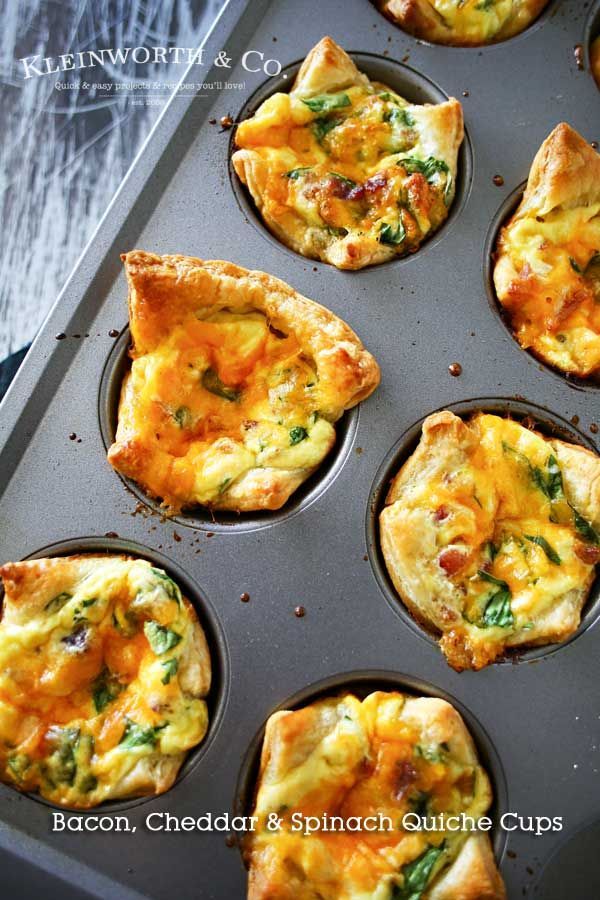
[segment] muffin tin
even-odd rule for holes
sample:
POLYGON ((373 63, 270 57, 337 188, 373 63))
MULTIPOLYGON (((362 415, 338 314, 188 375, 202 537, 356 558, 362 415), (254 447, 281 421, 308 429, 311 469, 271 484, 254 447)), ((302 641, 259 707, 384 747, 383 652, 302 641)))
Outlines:
MULTIPOLYGON (((451 697, 464 712, 496 788, 495 816, 505 809, 527 816, 563 816, 564 830, 537 837, 528 831, 495 832, 495 847, 511 898, 526 895, 554 898, 543 869, 582 828, 600 819, 597 783, 599 764, 597 583, 577 636, 566 645, 530 652, 477 673, 453 673, 434 644, 390 594, 376 546, 375 515, 393 468, 410 447, 422 417, 446 405, 464 412, 482 408, 532 416, 542 427, 572 431, 575 439, 598 450, 595 422, 600 420, 600 395, 596 386, 571 383, 521 350, 508 331, 489 295, 489 238, 521 190, 535 152, 558 121, 567 120, 590 140, 598 139, 600 96, 588 70, 578 70, 573 48, 589 39, 600 20, 600 3, 556 0, 529 30, 507 42, 475 50, 431 46, 411 38, 385 19, 368 0, 306 0, 301 9, 291 0, 229 0, 205 43, 206 61, 225 49, 233 67, 192 67, 185 80, 244 82, 245 87, 176 95, 162 115, 35 342, 0 411, 0 513, 3 561, 68 550, 132 551, 160 562, 185 584, 207 628, 217 675, 210 732, 171 790, 160 797, 109 806, 80 815, 83 821, 100 814, 127 815, 135 832, 51 833, 51 807, 1 785, 0 860, 8 872, 20 872, 12 897, 30 897, 42 878, 47 897, 243 899, 247 880, 238 850, 223 832, 148 832, 143 822, 150 811, 185 816, 217 815, 247 807, 260 730, 272 710, 323 692, 375 684, 451 697), (125 280, 118 254, 135 246, 159 253, 180 253, 228 260, 275 274, 350 323, 382 366, 382 386, 340 425, 339 445, 313 479, 278 513, 232 516, 197 514, 168 519, 137 487, 123 481, 106 462, 128 339, 125 280), (238 117, 291 77, 308 50, 329 32, 369 73, 417 100, 456 96, 463 104, 467 131, 454 207, 446 224, 414 256, 357 272, 342 272, 292 253, 267 233, 229 169, 230 132, 219 127, 221 116, 238 117), (286 80, 243 71, 240 59, 249 48, 281 61, 286 80), (461 362, 461 377, 450 377, 448 365, 461 362)), ((579 863, 592 884, 597 860, 589 855, 579 863)))

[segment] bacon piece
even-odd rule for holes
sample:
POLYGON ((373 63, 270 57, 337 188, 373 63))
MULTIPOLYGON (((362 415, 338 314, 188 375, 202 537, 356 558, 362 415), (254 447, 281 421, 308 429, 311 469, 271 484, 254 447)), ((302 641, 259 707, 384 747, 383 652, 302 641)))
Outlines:
POLYGON ((584 543, 580 541, 576 541, 574 548, 574 552, 581 561, 589 565, 594 565, 600 562, 600 547, 593 545, 584 543))
POLYGON ((438 560, 439 565, 443 569, 447 576, 451 576, 457 573, 464 565, 468 557, 466 553, 456 548, 448 548, 440 553, 438 560))

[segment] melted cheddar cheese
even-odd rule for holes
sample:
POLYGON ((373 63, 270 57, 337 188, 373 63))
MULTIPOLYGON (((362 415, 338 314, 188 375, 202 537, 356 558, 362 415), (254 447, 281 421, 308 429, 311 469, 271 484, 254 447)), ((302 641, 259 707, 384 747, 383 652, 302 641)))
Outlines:
POLYGON ((336 442, 334 424, 319 415, 319 387, 316 373, 293 334, 285 335, 270 327, 265 314, 251 310, 243 314, 221 311, 197 319, 193 313, 164 337, 156 349, 135 360, 125 383, 121 415, 144 444, 157 442, 161 451, 174 461, 166 471, 157 466, 145 476, 152 494, 164 498, 174 508, 191 504, 217 505, 236 480, 255 467, 276 467, 282 470, 313 470, 336 442))
POLYGON ((6 591, 0 628, 0 778, 22 791, 35 791, 56 804, 82 808, 94 806, 104 800, 162 792, 171 786, 187 752, 205 737, 208 721, 205 697, 210 685, 210 662, 205 640, 191 605, 165 572, 140 559, 93 555, 7 563, 0 570, 6 591))
POLYGON ((395 692, 375 692, 361 700, 351 694, 320 700, 298 711, 274 713, 267 725, 254 812, 258 822, 246 848, 250 871, 248 900, 306 900, 317 897, 327 900, 386 900, 430 897, 430 891, 453 879, 452 867, 469 841, 476 843, 478 857, 489 863, 489 874, 478 894, 468 891, 469 885, 459 878, 452 896, 498 898, 505 896, 485 834, 447 830, 439 815, 471 815, 475 825, 491 804, 491 788, 461 717, 446 701, 411 697, 395 692), (414 832, 404 827, 402 818, 411 812, 418 822, 414 832), (429 830, 417 827, 421 817, 433 820, 429 830), (280 819, 279 829, 268 828, 269 816, 280 819))
POLYGON ((424 423, 421 443, 394 481, 381 516, 382 548, 392 580, 412 612, 442 632, 441 647, 454 668, 482 668, 510 647, 564 640, 576 630, 600 557, 600 511, 590 499, 595 483, 600 484, 600 459, 587 450, 547 439, 517 422, 482 413, 465 423, 450 412, 432 415, 424 423))
POLYGON ((519 33, 529 26, 547 4, 548 0, 407 0, 378 0, 378 6, 388 17, 397 22, 407 31, 422 39, 441 44, 464 46, 477 46, 503 41, 519 33))
POLYGON ((575 132, 564 124, 558 127, 548 139, 536 158, 522 204, 501 232, 496 251, 494 278, 498 299, 508 316, 516 338, 521 346, 558 369, 582 377, 598 377, 600 373, 600 184, 593 173, 600 176, 600 160, 597 153, 575 132))
POLYGON ((335 443, 335 422, 349 409, 373 391, 379 380, 379 367, 350 328, 330 312, 266 273, 248 271, 230 263, 179 256, 160 257, 134 250, 124 256, 128 281, 133 363, 122 384, 116 439, 108 452, 108 460, 119 472, 134 479, 173 511, 201 505, 237 511, 279 509, 298 486, 314 472, 335 443))
MULTIPOLYGON (((386 86, 369 81, 335 43, 325 38, 311 54, 325 60, 317 91, 313 79, 301 74, 291 93, 276 93, 265 101, 251 118, 241 123, 236 131, 233 163, 239 177, 247 185, 267 225, 285 243, 306 256, 322 259, 341 268, 358 268, 412 252, 446 220, 455 190, 457 149, 462 139, 462 116, 459 104, 452 99, 439 107, 412 105, 386 86), (348 70, 340 80, 339 69, 345 66, 348 70)), ((308 69, 320 64, 308 63, 308 69)))

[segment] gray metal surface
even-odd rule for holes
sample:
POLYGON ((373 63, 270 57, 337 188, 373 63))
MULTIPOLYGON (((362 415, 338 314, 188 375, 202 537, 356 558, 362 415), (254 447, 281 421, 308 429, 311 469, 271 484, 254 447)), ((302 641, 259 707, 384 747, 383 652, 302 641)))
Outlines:
MULTIPOLYGON (((209 55, 225 47, 235 62, 248 47, 294 64, 327 32, 349 51, 382 55, 406 64, 463 103, 473 159, 463 205, 431 243, 411 258, 357 273, 343 273, 292 254, 272 240, 240 204, 231 185, 227 159, 229 136, 207 120, 237 114, 264 79, 233 69, 230 80, 247 82, 244 90, 170 104, 95 235, 0 408, 0 526, 2 559, 20 559, 57 542, 113 532, 165 557, 189 575, 212 606, 224 635, 226 666, 230 674, 222 715, 206 748, 171 791, 159 798, 120 805, 137 828, 136 834, 50 834, 50 806, 0 785, 0 850, 22 861, 23 879, 42 868, 57 897, 61 878, 98 897, 205 898, 242 899, 246 879, 237 849, 226 846, 224 834, 150 834, 142 823, 149 811, 168 811, 180 816, 227 812, 236 802, 236 786, 253 739, 271 711, 312 684, 344 673, 373 672, 381 682, 403 672, 408 682, 455 698, 482 729, 480 745, 495 750, 490 765, 504 807, 527 816, 564 816, 565 831, 540 837, 519 831, 509 834, 501 863, 511 899, 531 893, 545 864, 572 833, 600 817, 598 774, 600 653, 594 620, 573 642, 551 654, 460 675, 451 670, 432 641, 422 639, 387 602, 371 566, 365 522, 377 472, 399 437, 432 409, 478 398, 522 398, 567 422, 578 415, 580 433, 598 445, 589 425, 600 418, 598 389, 580 389, 545 369, 515 344, 487 297, 484 254, 487 231, 506 197, 525 179, 535 150, 558 121, 567 120, 590 140, 600 138, 600 96, 588 71, 577 70, 573 48, 584 39, 593 4, 557 0, 534 28, 507 43, 474 51, 422 45, 388 23, 367 0, 235 1, 228 3, 207 44, 209 55), (382 386, 362 407, 334 480, 292 516, 280 516, 255 528, 234 524, 209 529, 205 521, 168 522, 142 504, 105 462, 100 385, 114 342, 108 331, 126 326, 126 288, 118 253, 133 248, 220 258, 274 273, 350 322, 382 365, 382 386), (455 360, 464 366, 460 378, 451 378, 446 367, 455 360), (306 607, 304 619, 293 615, 298 603, 306 607), (504 176, 504 187, 492 184, 495 173, 504 176)), ((223 78, 221 69, 204 77, 223 78)))

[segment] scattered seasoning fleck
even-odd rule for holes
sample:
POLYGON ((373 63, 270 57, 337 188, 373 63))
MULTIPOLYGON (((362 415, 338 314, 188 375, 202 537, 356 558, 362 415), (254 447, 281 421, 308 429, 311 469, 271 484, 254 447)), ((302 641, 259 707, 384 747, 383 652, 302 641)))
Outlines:
POLYGON ((590 145, 593 149, 598 149, 599 144, 598 143, 597 141, 592 141, 590 145))
POLYGON ((503 186, 504 184, 504 179, 501 175, 497 174, 493 176, 493 183, 497 186, 503 186))
POLYGON ((574 47, 574 54, 577 67, 578 70, 584 70, 584 61, 583 44, 576 44, 574 47))
POLYGON ((517 856, 516 852, 512 850, 507 850, 507 856, 511 859, 515 859, 517 856))
POLYGON ((227 129, 231 128, 234 123, 233 118, 229 115, 221 116, 220 123, 223 129, 227 129))
POLYGON ((363 556, 363 561, 368 561, 368 556, 369 555, 365 554, 363 556))
POLYGON ((304 607, 300 605, 295 607, 294 612, 295 616, 299 618, 301 618, 305 616, 306 611, 304 607))
POLYGON ((460 376, 462 373, 462 368, 461 364, 457 362, 453 362, 448 366, 448 370, 451 376, 456 377, 460 376))
POLYGON ((594 434, 598 434, 599 428, 598 424, 594 423, 593 422, 590 426, 590 432, 594 434))
POLYGON ((81 334, 80 334, 76 333, 78 334, 73 334, 73 338, 78 339, 82 338, 81 337, 81 334))
POLYGON ((73 432, 69 434, 69 440, 74 441, 76 440, 77 436, 75 432, 73 432))
POLYGON ((214 536, 214 532, 206 532, 206 537, 209 538, 213 537, 214 536))
POLYGON ((82 439, 81 438, 77 438, 77 441, 76 441, 78 444, 82 442, 82 439))
POLYGON ((215 125, 217 121, 216 118, 212 117, 208 120, 208 121, 210 125, 215 125))
POLYGON ((580 420, 580 417, 577 415, 573 415, 571 418, 571 423, 574 425, 578 425, 580 420))
POLYGON ((243 592, 240 596, 240 601, 244 603, 248 603, 250 600, 250 596, 248 592, 243 592))
POLYGON ((118 330, 113 328, 108 333, 109 337, 114 338, 118 337, 119 336, 119 332, 118 330))
POLYGON ((105 537, 110 538, 118 538, 118 533, 117 533, 114 531, 109 531, 105 533, 105 537))
POLYGON ((464 97, 468 97, 470 94, 469 90, 464 90, 462 93, 462 94, 464 97))
POLYGON ((173 536, 175 541, 179 543, 182 539, 180 535, 175 531, 174 530, 173 536))
POLYGON ((67 335, 65 333, 61 332, 55 335, 55 339, 58 341, 60 341, 66 339, 67 335))
POLYGON ((356 452, 357 455, 361 455, 363 452, 363 448, 361 447, 357 447, 355 452, 356 452))
POLYGON ((236 843, 236 839, 234 835, 230 834, 228 834, 225 839, 225 843, 228 848, 232 848, 234 847, 236 843))

